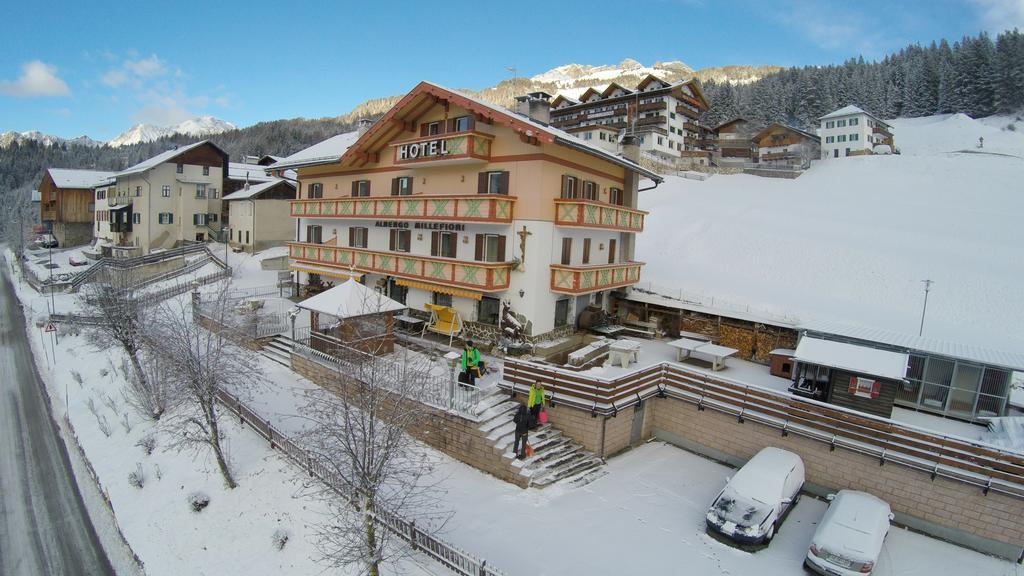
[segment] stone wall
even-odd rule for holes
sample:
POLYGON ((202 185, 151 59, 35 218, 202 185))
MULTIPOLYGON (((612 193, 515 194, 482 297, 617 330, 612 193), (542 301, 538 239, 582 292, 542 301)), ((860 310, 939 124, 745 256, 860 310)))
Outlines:
MULTIPOLYGON (((529 479, 520 475, 518 469, 513 467, 510 461, 504 459, 500 450, 487 438, 487 434, 479 430, 479 423, 436 408, 421 405, 428 413, 420 428, 409 431, 412 436, 460 461, 520 487, 526 487, 529 479)), ((294 353, 291 357, 292 370, 325 388, 339 395, 345 394, 346 388, 345 379, 334 369, 294 353)))
MULTIPOLYGON (((561 404, 556 399, 548 408, 549 422, 566 436, 578 442, 587 450, 603 458, 610 457, 629 448, 634 415, 634 411, 631 407, 613 416, 600 415, 593 418, 588 411, 561 404)), ((645 427, 650 430, 649 408, 645 414, 645 427)), ((644 438, 650 438, 649 434, 644 438)))

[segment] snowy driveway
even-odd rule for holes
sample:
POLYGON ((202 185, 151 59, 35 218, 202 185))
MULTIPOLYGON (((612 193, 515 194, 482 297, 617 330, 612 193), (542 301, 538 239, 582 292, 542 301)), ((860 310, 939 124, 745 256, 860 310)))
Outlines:
POLYGON ((33 576, 54 575, 112 575, 113 571, 98 541, 71 474, 64 446, 58 437, 43 400, 42 389, 32 365, 32 356, 27 343, 21 313, 7 274, 5 264, 0 289, 0 574, 33 576))

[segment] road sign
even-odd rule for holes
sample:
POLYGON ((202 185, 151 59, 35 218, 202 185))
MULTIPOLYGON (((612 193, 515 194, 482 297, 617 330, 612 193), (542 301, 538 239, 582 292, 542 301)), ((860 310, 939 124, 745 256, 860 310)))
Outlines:
POLYGON ((50 332, 56 332, 57 328, 56 327, 56 323, 52 321, 48 321, 45 326, 44 331, 45 332, 49 333, 50 332))

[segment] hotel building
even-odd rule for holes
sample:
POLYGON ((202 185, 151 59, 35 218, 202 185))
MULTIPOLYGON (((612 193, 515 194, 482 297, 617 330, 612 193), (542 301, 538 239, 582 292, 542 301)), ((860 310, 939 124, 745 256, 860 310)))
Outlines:
POLYGON ((849 105, 821 117, 818 135, 821 140, 821 155, 822 159, 872 154, 875 146, 886 145, 890 147, 890 151, 894 151, 892 127, 882 120, 854 105, 849 105))
POLYGON ((688 156, 686 152, 705 153, 699 148, 700 132, 698 118, 709 106, 696 79, 670 84, 649 74, 632 90, 613 82, 601 91, 590 87, 577 100, 559 95, 551 103, 550 124, 607 150, 616 151, 619 137, 625 133, 637 136, 641 150, 671 159, 688 156))
MULTIPOLYGON (((421 311, 427 303, 454 307, 471 333, 495 339, 502 302, 527 320, 526 333, 534 338, 573 327, 576 316, 589 304, 606 305, 608 292, 638 283, 643 263, 634 260, 635 235, 643 230, 645 213, 637 209, 637 194, 641 176, 660 184, 661 178, 634 162, 542 122, 423 81, 361 135, 344 134, 271 165, 272 171, 298 170, 298 198, 291 203, 297 240, 289 244, 290 265, 303 285, 315 274, 330 282, 354 277, 421 311)), ((547 112, 549 103, 539 94, 520 101, 527 108, 547 112)), ((639 155, 634 145, 626 153, 639 155)))

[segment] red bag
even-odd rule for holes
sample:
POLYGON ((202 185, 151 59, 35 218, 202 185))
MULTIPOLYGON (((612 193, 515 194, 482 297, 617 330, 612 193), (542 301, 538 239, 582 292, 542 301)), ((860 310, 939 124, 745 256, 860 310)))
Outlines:
POLYGON ((544 424, 548 423, 548 415, 546 410, 542 410, 539 414, 538 419, 539 423, 544 424))
POLYGON ((526 443, 525 448, 525 453, 527 458, 532 457, 534 454, 534 448, 528 443, 526 443))

